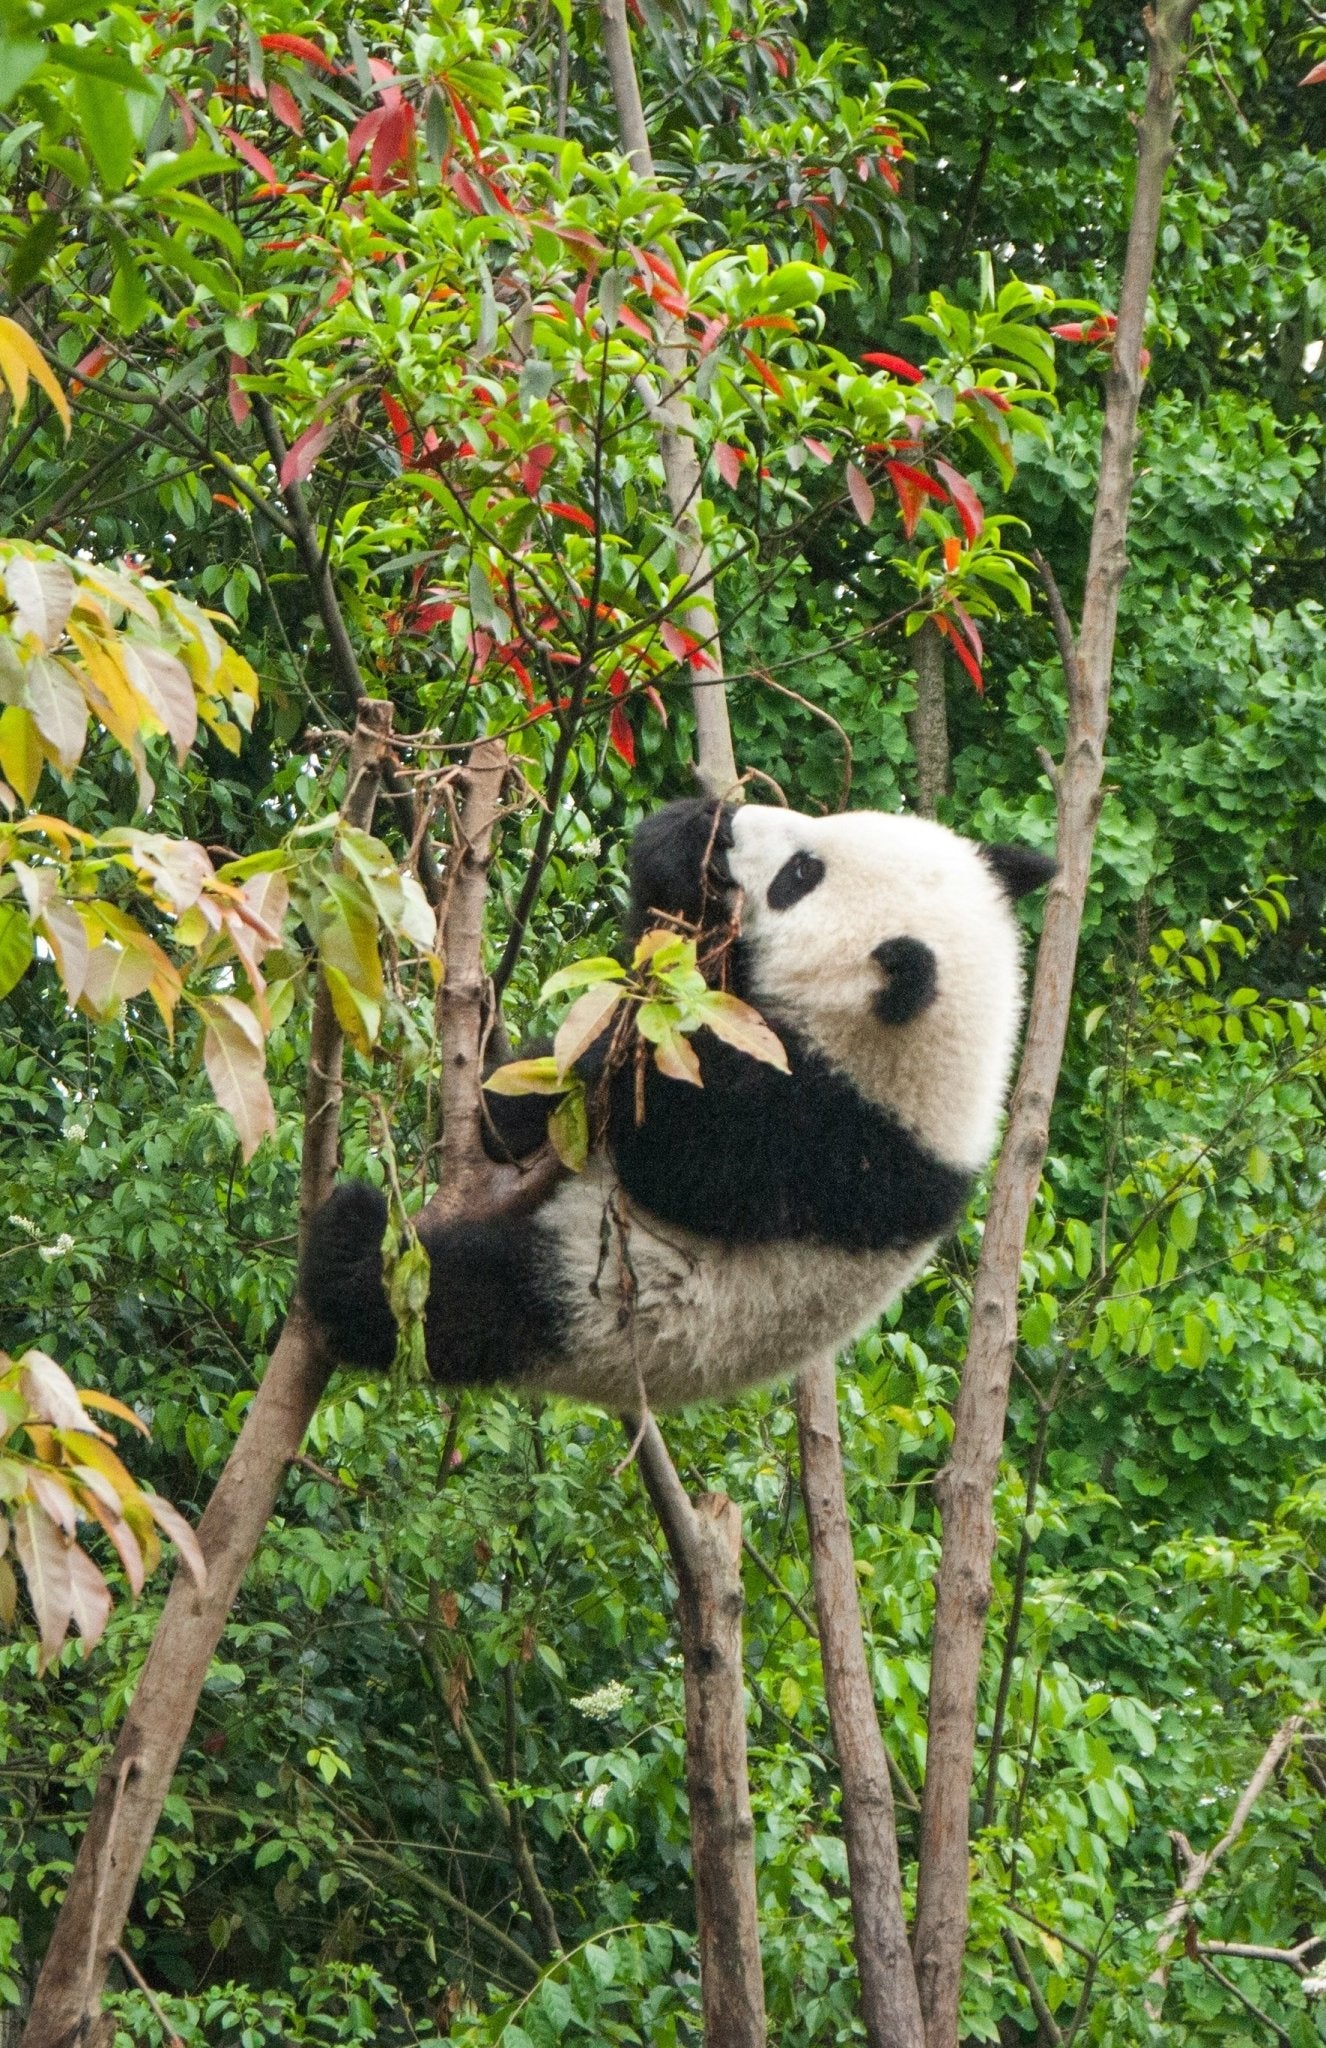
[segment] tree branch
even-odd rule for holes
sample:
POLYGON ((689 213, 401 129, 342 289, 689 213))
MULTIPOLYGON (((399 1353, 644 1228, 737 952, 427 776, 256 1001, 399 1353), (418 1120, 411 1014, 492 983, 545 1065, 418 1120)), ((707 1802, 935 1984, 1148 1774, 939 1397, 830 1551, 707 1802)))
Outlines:
POLYGON ((956 1409, 951 1459, 935 1486, 944 1530, 938 1575, 914 1951, 929 2048, 957 2048, 960 1983, 967 1928, 969 1815, 982 1652, 994 1546, 993 1497, 1001 1451, 1015 1342, 1021 1254, 1048 1144, 1050 1115, 1061 1066, 1098 809, 1119 596, 1127 565, 1125 545, 1141 377, 1143 327, 1176 111, 1175 90, 1195 0, 1164 0, 1153 21, 1146 104, 1138 128, 1138 165, 1112 365, 1108 375, 1098 484, 1080 634, 1074 660, 1064 648, 1069 704, 1064 758, 1057 779, 1059 871, 1049 890, 1022 1060, 991 1196, 973 1297, 969 1342, 956 1409))
MULTIPOLYGON (((684 389, 688 366, 684 329, 671 315, 659 320, 659 356, 664 375, 664 391, 658 407, 657 431, 669 503, 677 536, 677 566, 693 596, 683 612, 683 625, 700 643, 715 667, 693 683, 698 777, 707 794, 727 797, 739 782, 724 692, 722 651, 712 593, 714 572, 709 552, 700 535, 695 510, 702 488, 691 410, 684 389)), ((638 177, 653 180, 655 171, 631 45, 625 0, 600 0, 604 48, 623 147, 638 177)))
POLYGON ((1186 1866, 1174 1899, 1164 1917, 1156 1943, 1157 1961, 1147 1983, 1145 2003, 1148 2014, 1157 2023, 1161 2017, 1173 1948, 1187 1922, 1193 1902, 1209 1875, 1240 1836, 1260 1796, 1305 1723, 1305 1716, 1296 1713, 1286 1718, 1273 1735, 1238 1800, 1227 1828, 1211 1849, 1197 1855, 1181 1838, 1178 1844, 1186 1866))
POLYGON ((842 1787, 842 1807, 862 2011, 870 2048, 924 2048, 924 2029, 903 1910, 895 1814, 886 1750, 878 1725, 864 1645, 839 1438, 834 1360, 830 1357, 802 1370, 796 1388, 802 1489, 810 1535, 824 1681, 842 1787))
MULTIPOLYGON (((326 1383, 331 1361, 297 1298, 197 1531, 207 1566, 207 1583, 200 1589, 184 1569, 177 1570, 116 1747, 103 1769, 87 1826, 36 1988, 22 2048, 68 2048, 96 2031, 108 1965, 120 1942, 138 1878, 193 1719, 204 1679, 240 1585, 326 1383)), ((305 1219, 330 1193, 336 1162, 336 1112, 340 1091, 340 1034, 323 1017, 319 1061, 310 1060, 305 1101, 305 1130, 312 1135, 301 1161, 300 1216, 305 1219)), ((371 822, 379 771, 389 748, 392 707, 383 701, 364 704, 352 743, 343 817, 363 828, 371 822)))

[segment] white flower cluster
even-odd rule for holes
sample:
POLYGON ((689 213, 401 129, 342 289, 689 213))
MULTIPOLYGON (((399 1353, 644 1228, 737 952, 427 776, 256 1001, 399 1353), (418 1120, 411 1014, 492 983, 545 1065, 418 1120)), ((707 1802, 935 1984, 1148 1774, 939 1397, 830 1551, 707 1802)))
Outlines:
POLYGON ((614 1718, 633 1699, 629 1687, 619 1681, 611 1681, 584 1696, 570 1701, 572 1706, 593 1721, 604 1722, 614 1718))
POLYGON ((66 1232, 60 1233, 54 1243, 37 1247, 39 1255, 45 1261, 50 1262, 63 1258, 74 1248, 75 1240, 71 1234, 66 1232))
POLYGON ((86 1140, 88 1133, 87 1127, 83 1122, 71 1121, 65 1125, 63 1134, 66 1139, 72 1142, 81 1144, 86 1140))
POLYGON ((37 1238, 40 1233, 37 1225, 30 1219, 18 1213, 12 1213, 7 1219, 10 1225, 32 1238, 37 1238))

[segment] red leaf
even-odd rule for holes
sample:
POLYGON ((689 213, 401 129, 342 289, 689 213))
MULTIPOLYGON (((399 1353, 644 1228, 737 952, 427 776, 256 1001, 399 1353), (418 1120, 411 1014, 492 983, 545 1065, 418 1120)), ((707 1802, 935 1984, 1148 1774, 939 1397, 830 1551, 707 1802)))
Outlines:
POLYGON ((770 365, 753 351, 743 346, 742 352, 765 384, 780 399, 785 398, 784 389, 778 377, 770 365))
POLYGON ((739 484, 742 460, 741 452, 725 442, 719 441, 714 444, 713 454, 715 465, 721 477, 730 487, 734 488, 739 484))
POLYGON ((829 243, 829 237, 818 216, 812 213, 810 219, 817 255, 823 255, 829 243))
POLYGON ((1005 394, 990 387, 966 387, 957 394, 961 400, 971 402, 987 401, 999 411, 1006 414, 1011 411, 1011 402, 1005 394))
POLYGON ((662 698, 657 690, 651 685, 647 685, 643 693, 665 727, 669 724, 667 711, 662 698))
POLYGON ((350 133, 347 142, 347 160, 352 165, 357 162, 363 151, 373 139, 386 116, 387 109, 379 107, 372 110, 358 121, 350 133))
POLYGON ((482 214, 485 210, 483 201, 472 180, 459 166, 454 166, 449 175, 449 182, 454 194, 468 211, 474 214, 482 214))
POLYGON ((927 495, 946 502, 946 492, 926 475, 909 464, 890 459, 883 464, 897 495, 902 516, 904 537, 910 539, 914 533, 924 499, 927 495))
POLYGON ((923 380, 924 372, 905 359, 887 352, 871 351, 862 354, 861 361, 865 364, 886 370, 910 383, 918 383, 923 380))
POLYGON ((1305 87, 1317 84, 1326 83, 1326 59, 1311 68, 1298 82, 1299 87, 1305 87))
POLYGON ((873 517, 875 506, 874 493, 865 476, 854 463, 848 462, 846 469, 847 490, 858 517, 863 525, 869 525, 873 517))
POLYGON ((254 144, 233 129, 225 129, 221 131, 230 142, 240 157, 275 191, 284 192, 285 188, 281 182, 275 167, 267 156, 254 144))
POLYGON ((774 329, 796 333, 798 330, 794 321, 786 315, 766 314, 751 316, 739 323, 743 329, 774 329))
POLYGON ((408 416, 398 400, 384 388, 379 394, 392 429, 402 463, 407 465, 414 457, 416 442, 408 416))
POLYGON ((414 109, 408 102, 402 101, 384 110, 384 118, 373 139, 370 160, 370 176, 377 191, 384 188, 394 166, 406 159, 413 140, 415 123, 414 109))
POLYGON ((573 297, 572 305, 577 318, 583 320, 587 310, 588 302, 593 283, 594 273, 590 271, 582 280, 573 297))
POLYGON ((297 101, 288 87, 279 81, 273 81, 268 90, 268 101, 271 111, 283 124, 297 135, 302 136, 304 131, 302 114, 297 101))
MULTIPOLYGON (((91 380, 100 374, 112 357, 112 350, 104 344, 98 344, 85 354, 74 367, 72 375, 75 379, 91 380)), ((71 383, 71 390, 77 391, 78 385, 71 383)))
POLYGON ((832 451, 820 440, 808 436, 803 438, 803 444, 811 455, 824 466, 831 463, 833 459, 832 451))
POLYGON ((880 156, 876 162, 876 167, 881 178, 895 194, 899 193, 901 186, 901 181, 898 173, 884 156, 880 156))
POLYGON ((454 614, 455 608, 454 602, 444 600, 421 604, 411 618, 409 630, 421 634, 429 632, 437 626, 449 622, 454 614))
POLYGON ((332 432, 332 422, 328 420, 316 420, 291 445, 281 466, 279 482, 283 490, 295 483, 301 483, 307 479, 332 432))
POLYGON ((634 765, 636 758, 635 735, 625 713, 620 707, 613 707, 609 723, 609 741, 615 752, 630 766, 634 765))
POLYGON ((316 66, 334 76, 339 68, 317 45, 303 36, 284 33, 272 33, 263 35, 258 39, 263 50, 297 57, 316 66))
POLYGON ((955 602, 952 606, 953 614, 960 624, 971 646, 978 663, 983 663, 984 655, 982 636, 971 617, 963 607, 955 602))
POLYGON ((943 542, 943 556, 946 574, 951 574, 959 567, 961 555, 961 545, 955 536, 946 535, 943 542))
POLYGON ((615 698, 626 694, 629 686, 626 672, 620 667, 616 667, 611 675, 608 684, 609 694, 615 698))
POLYGON ((244 425, 251 412, 251 404, 247 394, 237 383, 235 376, 248 370, 247 360, 233 354, 230 359, 230 374, 227 390, 227 402, 232 419, 238 428, 244 425))
POLYGON ((934 468, 947 487, 952 501, 956 508, 969 543, 976 539, 984 524, 984 511, 980 499, 970 482, 953 467, 936 457, 934 461, 934 468))
POLYGON ((521 461, 519 474, 522 487, 530 497, 535 497, 540 489, 546 472, 554 458, 555 450, 552 444, 539 444, 524 455, 521 461))
POLYGON ((476 126, 466 105, 449 82, 444 79, 443 82, 460 128, 472 150, 478 155, 481 148, 480 140, 476 126))
POLYGON ((594 529, 594 521, 591 515, 582 509, 568 504, 554 501, 546 505, 545 510, 577 525, 592 533, 594 529))
POLYGON ((664 646, 675 660, 688 662, 694 674, 715 668, 715 662, 692 633, 670 622, 664 622, 660 627, 660 637, 664 646))
POLYGON ((349 295, 353 288, 353 279, 349 276, 342 276, 328 296, 324 310, 331 310, 345 298, 349 295))
POLYGON ((533 684, 528 670, 523 661, 511 646, 500 650, 497 657, 500 665, 510 668, 520 682, 523 692, 531 703, 533 702, 533 684))
POLYGON ((726 330, 729 324, 727 315, 720 315, 706 322, 701 333, 699 344, 699 351, 701 355, 707 354, 716 344, 726 330))
POLYGON ((941 614, 935 614, 934 619, 935 627, 952 643, 960 661, 970 677, 978 693, 983 693, 983 678, 981 668, 959 633, 952 620, 941 614))
POLYGON ((642 250, 636 252, 639 259, 664 283, 676 291, 681 291, 680 281, 671 265, 663 258, 649 251, 642 250))
POLYGON ((1053 325, 1050 330, 1051 335, 1062 340, 1072 342, 1081 342, 1085 337, 1086 329, 1083 323, 1076 322, 1053 325))
POLYGON ((646 321, 631 308, 623 306, 619 309, 618 318, 620 324, 639 337, 650 341, 654 339, 653 330, 646 321))

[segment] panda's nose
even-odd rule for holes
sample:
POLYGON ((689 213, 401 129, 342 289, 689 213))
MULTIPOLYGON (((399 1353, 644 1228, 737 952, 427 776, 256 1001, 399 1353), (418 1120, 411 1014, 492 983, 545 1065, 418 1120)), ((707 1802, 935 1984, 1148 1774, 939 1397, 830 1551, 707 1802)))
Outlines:
POLYGON ((886 975, 885 985, 874 998, 874 1013, 884 1023, 895 1026, 909 1023, 932 1004, 938 992, 938 964, 933 950, 920 939, 904 936, 886 940, 873 949, 871 956, 886 975))

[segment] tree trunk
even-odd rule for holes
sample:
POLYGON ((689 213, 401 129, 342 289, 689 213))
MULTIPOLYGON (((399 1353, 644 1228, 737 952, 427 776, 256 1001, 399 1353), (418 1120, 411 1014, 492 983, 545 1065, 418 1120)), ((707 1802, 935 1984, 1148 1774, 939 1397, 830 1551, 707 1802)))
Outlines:
POLYGON ((722 1493, 689 1500, 654 1421, 647 1417, 638 1447, 641 1473, 663 1527, 678 1580, 678 1609, 684 1662, 687 1774, 702 1997, 707 2048, 765 2048, 766 2033, 754 1862, 754 1827, 748 1782, 742 1629, 741 1518, 738 1506, 722 1493))
POLYGON ((1099 476, 1079 642, 1075 645, 1053 579, 1043 567, 1068 687, 1069 711, 1064 760, 1057 774, 1059 872, 1050 887, 1021 1066, 992 1193, 974 1291, 968 1349, 955 1416, 952 1454, 935 1488, 944 1527, 938 1574, 914 1949, 928 2048, 957 2048, 960 1983, 967 1928, 969 1825, 981 1659, 995 1539, 992 1510, 1018 1325, 1018 1287, 1025 1234, 1043 1166, 1068 1021, 1079 934, 1098 812, 1118 602, 1126 566, 1125 542, 1141 381, 1140 352, 1175 112, 1175 90, 1195 0, 1168 0, 1147 22, 1151 45, 1147 98, 1138 133, 1138 168, 1112 364, 1107 381, 1099 476))
POLYGON ((943 640, 933 623, 928 620, 913 641, 917 705, 907 719, 915 763, 915 800, 917 812, 932 819, 937 813, 938 800, 950 791, 950 761, 943 640))
MULTIPOLYGON (((207 1584, 200 1589, 186 1570, 177 1571, 116 1747, 101 1775, 94 1803, 37 1985, 22 2048, 63 2048, 98 2039, 104 1985, 181 1751, 190 1732, 203 1682, 242 1580, 324 1388, 330 1366, 318 1334, 296 1301, 197 1532, 207 1567, 207 1584)), ((319 985, 305 1103, 306 1144, 301 1166, 300 1228, 331 1191, 336 1168, 342 1044, 324 989, 319 985)), ((382 700, 364 700, 352 744, 343 816, 364 829, 370 824, 391 730, 392 706, 382 700)))
POLYGON ((841 1454, 834 1360, 828 1358, 803 1370, 796 1385, 802 1490, 809 1529, 825 1691, 839 1767, 861 2006, 870 2048, 924 2048, 924 2030, 902 1904, 895 1814, 887 1757, 879 1727, 865 1652, 841 1454))

